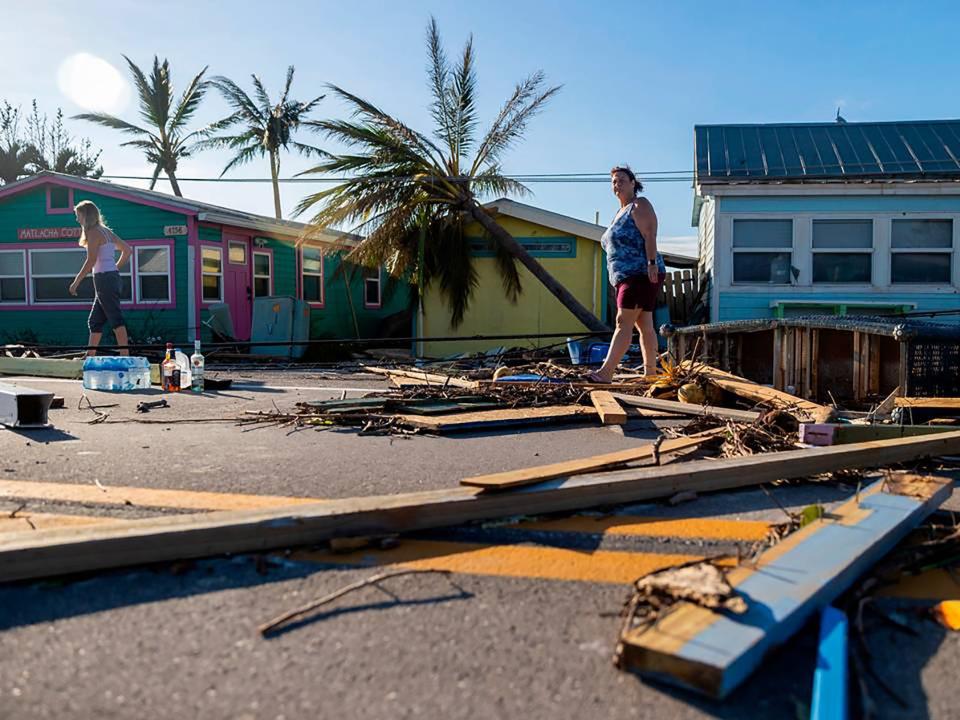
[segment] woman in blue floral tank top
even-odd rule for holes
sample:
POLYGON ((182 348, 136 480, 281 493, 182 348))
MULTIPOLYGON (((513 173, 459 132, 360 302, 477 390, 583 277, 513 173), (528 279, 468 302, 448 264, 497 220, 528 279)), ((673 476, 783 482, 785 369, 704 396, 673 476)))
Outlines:
POLYGON ((611 188, 620 203, 620 210, 600 240, 607 257, 608 276, 616 289, 617 305, 616 326, 606 358, 600 369, 589 376, 590 381, 610 384, 621 359, 629 347, 634 325, 639 330, 645 375, 655 374, 658 354, 658 343, 653 317, 657 297, 666 273, 664 262, 656 247, 657 217, 650 202, 639 195, 642 190, 642 185, 628 166, 618 166, 611 169, 611 188))

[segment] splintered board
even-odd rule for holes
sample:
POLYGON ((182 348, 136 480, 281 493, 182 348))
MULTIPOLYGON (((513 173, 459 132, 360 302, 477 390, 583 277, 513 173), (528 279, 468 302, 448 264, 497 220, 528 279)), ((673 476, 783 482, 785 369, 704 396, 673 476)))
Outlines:
MULTIPOLYGON (((461 485, 476 487, 492 490, 499 490, 537 483, 556 478, 614 468, 628 463, 652 458, 654 454, 654 442, 639 447, 557 463, 492 474, 468 477, 461 480, 461 485)), ((660 445, 659 452, 664 454, 698 446, 723 434, 726 428, 716 428, 692 436, 667 440, 660 445)))
POLYGON ((680 366, 686 370, 692 369, 698 374, 722 389, 749 400, 759 403, 765 403, 778 409, 791 408, 796 408, 811 417, 817 417, 829 412, 830 408, 776 389, 755 383, 739 376, 699 363, 693 364, 689 361, 683 361, 680 366))
POLYGON ((423 371, 391 369, 371 366, 362 366, 365 371, 386 376, 392 379, 404 380, 408 379, 420 384, 476 389, 479 385, 478 381, 465 380, 449 376, 431 373, 423 371))
POLYGON ((629 631, 622 637, 624 663, 635 671, 718 698, 726 697, 758 667, 767 651, 789 639, 811 615, 829 604, 950 496, 953 482, 948 478, 907 476, 890 485, 885 480, 876 482, 859 495, 817 521, 797 531, 761 555, 756 565, 735 568, 726 579, 747 602, 746 613, 717 612, 684 600, 676 604, 653 624, 629 631))
POLYGON ((432 417, 408 414, 394 416, 404 424, 437 433, 461 432, 491 430, 505 427, 535 425, 569 422, 592 422, 599 416, 594 408, 576 405, 571 406, 554 406, 482 411, 462 413, 432 417))
POLYGON ((636 396, 619 393, 612 393, 613 397, 621 403, 654 411, 660 411, 690 416, 713 415, 725 419, 746 422, 754 422, 762 416, 758 412, 685 403, 677 401, 636 396))
POLYGON ((621 406, 609 391, 595 390, 590 392, 591 401, 600 416, 601 423, 605 425, 612 424, 625 424, 627 421, 627 414, 621 406))

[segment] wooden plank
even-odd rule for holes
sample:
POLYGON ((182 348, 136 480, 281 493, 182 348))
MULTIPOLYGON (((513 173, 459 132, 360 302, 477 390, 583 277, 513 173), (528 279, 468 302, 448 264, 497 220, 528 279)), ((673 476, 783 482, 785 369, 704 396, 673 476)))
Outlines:
POLYGON ((629 631, 624 638, 624 660, 630 668, 721 699, 746 680, 771 648, 790 639, 812 613, 830 603, 951 495, 951 479, 910 477, 906 494, 900 494, 902 486, 885 490, 886 480, 877 482, 821 520, 809 524, 761 555, 756 564, 737 568, 728 575, 728 581, 749 604, 745 614, 718 613, 688 602, 678 603, 654 625, 629 631))
POLYGON ((863 400, 862 380, 863 374, 863 364, 862 341, 863 333, 856 331, 853 334, 853 349, 852 360, 853 382, 853 399, 858 402, 863 400))
POLYGON ((702 405, 697 405, 675 401, 643 397, 618 393, 611 393, 621 403, 647 409, 675 413, 690 416, 713 415, 725 419, 746 422, 754 422, 762 415, 757 412, 702 405))
POLYGON ((946 409, 960 409, 960 397, 898 397, 894 399, 894 406, 900 408, 923 408, 946 409))
MULTIPOLYGON (((654 442, 639 447, 573 460, 516 470, 464 478, 460 481, 460 485, 496 490, 507 489, 536 483, 556 478, 609 469, 629 463, 647 459, 653 456, 654 442)), ((665 440, 658 451, 663 454, 698 446, 725 433, 725 428, 717 428, 688 437, 665 440)))
POLYGON ((848 704, 847 697, 847 660, 848 656, 847 635, 847 618, 844 612, 828 605, 821 613, 818 650, 811 704, 810 720, 846 720, 848 704))
POLYGON ((0 375, 20 375, 24 376, 78 379, 82 378, 82 359, 19 358, 0 356, 0 375))
POLYGON ((950 426, 908 425, 858 425, 834 423, 801 423, 799 434, 800 442, 820 446, 837 445, 858 442, 908 437, 955 430, 950 426))
POLYGON ((867 394, 874 396, 879 395, 881 391, 880 386, 881 363, 880 352, 880 336, 869 336, 869 349, 867 365, 868 369, 867 386, 867 394))
MULTIPOLYGON (((825 406, 784 392, 776 389, 757 384, 746 379, 707 365, 697 364, 694 369, 713 383, 720 387, 741 397, 757 402, 764 402, 781 409, 790 408, 795 408, 812 417, 830 410, 825 406)), ((684 368, 690 368, 688 363, 684 368)))
POLYGON ((590 392, 591 401, 599 414, 601 423, 605 425, 614 424, 625 424, 627 421, 627 414, 610 392, 605 390, 595 390, 590 392))
POLYGON ((809 398, 815 400, 819 397, 819 357, 820 335, 819 329, 811 329, 812 338, 812 342, 810 364, 810 387, 809 398))
POLYGON ((773 335, 772 366, 772 384, 775 388, 783 386, 782 358, 783 350, 783 329, 778 326, 774 328, 773 335))
POLYGON ((597 418, 597 411, 591 407, 573 405, 569 406, 553 406, 481 411, 435 416, 422 416, 406 414, 392 415, 405 424, 438 433, 489 430, 505 427, 546 424, 561 422, 592 421, 597 418))
POLYGON ((842 468, 861 468, 914 460, 925 457, 960 453, 960 431, 953 433, 825 448, 815 448, 717 460, 704 460, 556 479, 526 488, 496 494, 466 487, 387 496, 343 499, 294 507, 165 517, 85 529, 73 528, 8 534, 0 538, 0 582, 156 562, 212 556, 225 553, 252 552, 323 542, 333 537, 393 534, 519 515, 561 512, 668 497, 684 490, 701 493, 823 473, 842 468))
POLYGON ((456 387, 468 389, 477 389, 479 385, 478 381, 465 380, 445 375, 430 373, 423 371, 405 370, 362 365, 365 371, 386 376, 392 378, 404 378, 422 382, 429 385, 456 387))

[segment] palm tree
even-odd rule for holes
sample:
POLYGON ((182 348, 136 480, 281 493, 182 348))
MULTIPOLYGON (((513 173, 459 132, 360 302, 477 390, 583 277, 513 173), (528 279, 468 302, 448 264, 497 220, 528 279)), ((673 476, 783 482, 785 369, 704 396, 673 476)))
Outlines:
POLYGON ((32 156, 30 146, 25 146, 17 142, 0 146, 0 184, 6 184, 11 183, 24 176, 32 174, 31 167, 32 156))
POLYGON ((307 103, 288 99, 295 68, 291 65, 287 71, 285 86, 278 101, 273 103, 259 78, 252 74, 255 101, 233 81, 223 76, 214 77, 209 83, 218 90, 233 110, 232 114, 208 127, 204 132, 208 137, 200 143, 202 147, 225 148, 236 153, 221 172, 221 177, 230 170, 257 157, 268 156, 273 190, 276 219, 282 219, 279 185, 280 157, 281 148, 287 150, 290 146, 306 156, 321 153, 320 149, 292 140, 293 132, 306 121, 306 117, 325 96, 320 95, 307 103), (216 132, 240 125, 240 134, 212 136, 216 132))
POLYGON ((454 67, 446 59, 435 19, 431 18, 428 30, 429 74, 435 142, 367 101, 333 85, 331 90, 352 109, 352 119, 311 123, 348 148, 348 152, 327 155, 323 162, 305 173, 347 174, 351 179, 307 197, 298 205, 298 214, 319 206, 306 237, 325 228, 352 225, 365 239, 347 253, 347 260, 373 266, 383 264, 391 273, 421 279, 420 291, 435 279, 450 304, 452 325, 460 325, 478 279, 464 227, 473 220, 482 226, 495 253, 506 293, 514 302, 522 291, 516 260, 523 264, 584 325, 594 331, 609 330, 541 266, 481 205, 478 196, 497 194, 526 195, 530 190, 501 173, 500 159, 506 150, 522 137, 529 122, 561 88, 545 86, 545 76, 540 70, 520 82, 500 110, 485 135, 477 142, 476 80, 471 36, 454 67))
POLYGON ((141 117, 146 123, 147 127, 138 126, 106 113, 86 113, 73 116, 77 119, 87 120, 136 137, 120 145, 142 149, 147 159, 154 167, 149 188, 153 189, 161 172, 167 173, 174 194, 183 197, 175 174, 180 160, 190 156, 194 148, 193 142, 198 132, 186 132, 186 126, 195 113, 207 89, 207 82, 203 80, 207 66, 193 78, 179 98, 175 99, 168 59, 161 62, 155 55, 151 74, 148 78, 130 58, 124 55, 137 90, 141 117))

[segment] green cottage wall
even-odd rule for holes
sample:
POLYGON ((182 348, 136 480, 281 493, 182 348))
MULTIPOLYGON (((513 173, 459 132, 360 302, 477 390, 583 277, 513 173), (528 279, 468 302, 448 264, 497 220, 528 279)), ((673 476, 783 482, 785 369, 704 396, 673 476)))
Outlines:
MULTIPOLYGON (((88 303, 78 303, 77 309, 48 309, 38 305, 22 309, 0 309, 0 341, 32 340, 53 344, 85 344, 88 336, 87 319, 90 307, 88 303)), ((124 308, 125 321, 132 341, 143 342, 149 338, 182 337, 187 326, 187 237, 174 237, 174 288, 177 309, 124 308)), ((74 193, 74 203, 89 199, 100 207, 106 222, 124 240, 164 240, 163 228, 167 225, 187 225, 186 215, 77 189, 74 193)), ((46 214, 46 187, 39 187, 0 201, 0 245, 23 245, 17 238, 18 228, 68 227, 76 224, 72 214, 46 214)), ((42 247, 46 244, 70 241, 29 241, 30 247, 42 247)), ((106 333, 104 343, 113 343, 112 333, 106 333)))
MULTIPOLYGON (((334 338, 353 339, 359 337, 367 338, 383 336, 388 330, 386 324, 390 317, 407 309, 410 301, 410 284, 401 279, 390 279, 385 271, 381 276, 381 308, 364 308, 362 269, 350 263, 342 274, 339 270, 343 261, 339 255, 326 255, 324 259, 324 307, 313 306, 311 312, 311 339, 334 338), (347 290, 347 274, 350 274, 349 296, 347 290)), ((400 336, 409 336, 409 327, 403 326, 400 336)))

